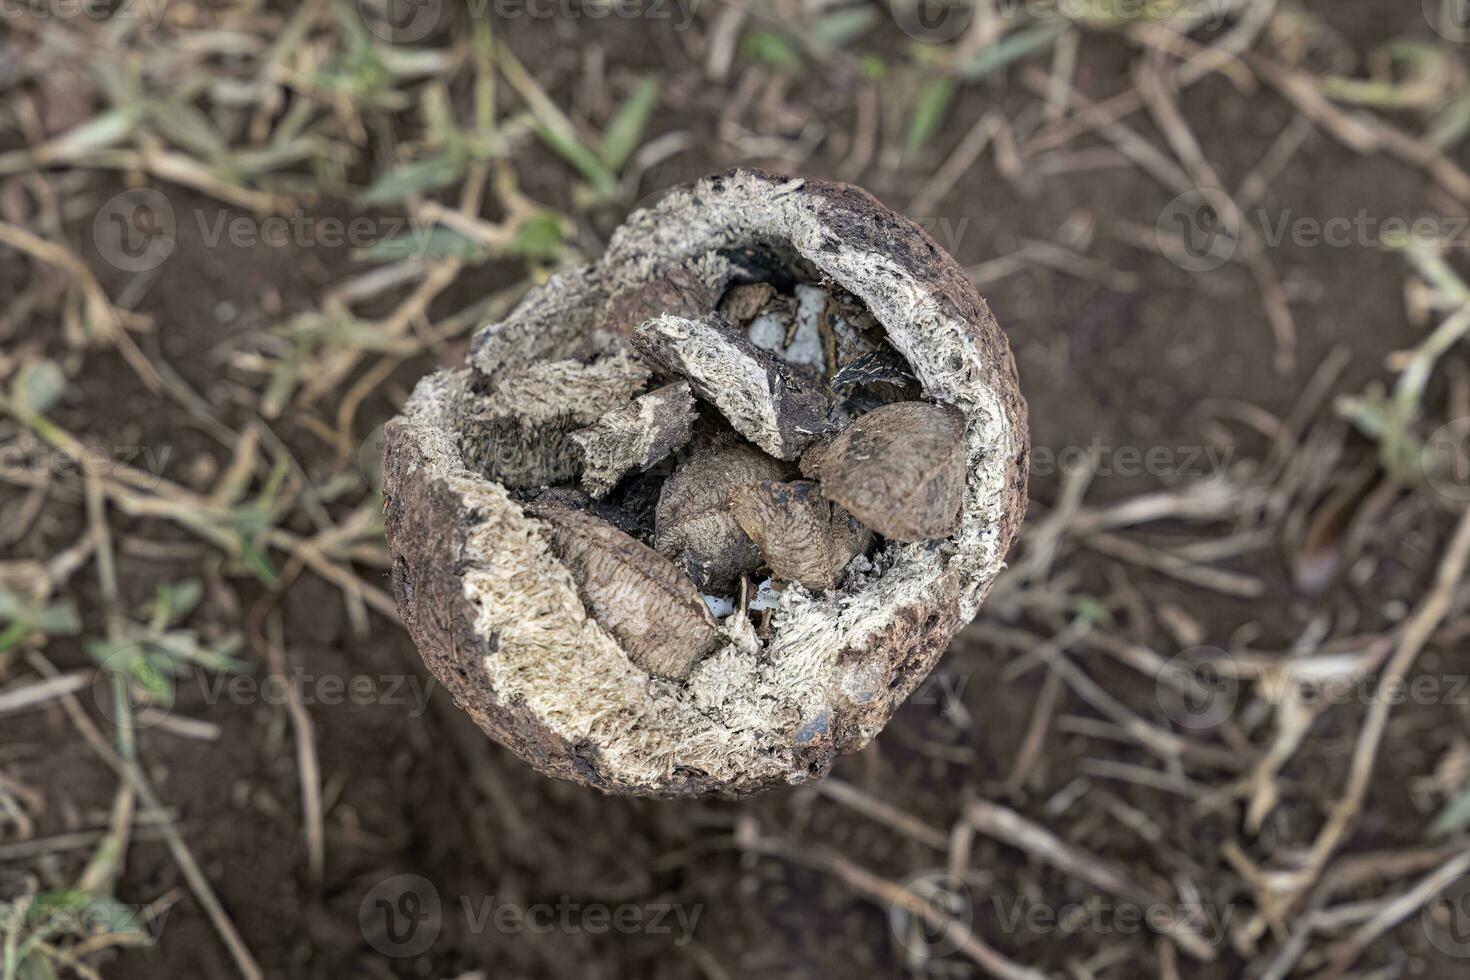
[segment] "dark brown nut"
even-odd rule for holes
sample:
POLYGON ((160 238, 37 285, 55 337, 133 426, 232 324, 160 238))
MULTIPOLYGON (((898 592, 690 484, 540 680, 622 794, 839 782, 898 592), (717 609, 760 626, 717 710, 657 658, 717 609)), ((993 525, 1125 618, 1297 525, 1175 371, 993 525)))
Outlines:
POLYGON ((799 582, 810 589, 834 589, 848 563, 872 542, 872 534, 845 511, 823 497, 815 483, 807 481, 780 482, 767 481, 735 487, 730 493, 731 513, 738 524, 753 541, 776 578, 799 582))
POLYGON ((702 598, 687 577, 662 555, 602 520, 581 511, 556 505, 532 505, 527 510, 550 525, 551 548, 570 570, 590 614, 618 640, 634 663, 651 673, 670 680, 686 680, 694 664, 721 642, 718 628, 702 598))
POLYGON ((689 442, 696 414, 691 389, 687 383, 680 382, 659 388, 605 414, 594 425, 571 434, 573 440, 580 448, 584 457, 583 484, 594 497, 603 497, 628 473, 634 470, 645 471, 689 442))
POLYGON ((801 461, 802 474, 820 481, 823 495, 847 508, 855 517, 888 539, 910 542, 949 537, 958 529, 966 476, 965 417, 957 408, 923 402, 902 402, 881 407, 855 420, 829 443, 812 449, 801 461))
POLYGON ((605 329, 621 337, 629 337, 638 326, 649 319, 666 313, 695 318, 706 315, 714 309, 717 298, 716 292, 688 270, 672 269, 656 278, 626 285, 615 290, 605 305, 602 318, 605 329))
POLYGON ((798 375, 790 365, 734 333, 726 320, 717 314, 695 320, 667 315, 654 318, 640 325, 630 339, 637 350, 661 368, 688 379, 698 397, 714 404, 737 431, 774 457, 794 460, 813 440, 830 430, 828 397, 817 386, 798 375))
POLYGON ((651 375, 646 365, 624 351, 584 364, 574 360, 542 361, 520 367, 503 375, 488 394, 471 399, 461 430, 461 450, 467 460, 482 470, 488 478, 514 488, 531 488, 573 480, 581 465, 581 454, 570 434, 598 420, 605 412, 630 400, 643 389, 651 375))
POLYGON ((762 481, 783 479, 791 468, 746 444, 729 441, 697 450, 690 459, 680 465, 664 484, 656 513, 654 544, 658 551, 684 569, 703 590, 729 595, 741 576, 759 569, 762 560, 758 548, 736 522, 729 508, 729 493, 734 487, 762 481))
POLYGON ((775 291, 769 283, 750 283, 731 287, 720 302, 719 309, 733 324, 742 327, 757 315, 775 297, 775 291))

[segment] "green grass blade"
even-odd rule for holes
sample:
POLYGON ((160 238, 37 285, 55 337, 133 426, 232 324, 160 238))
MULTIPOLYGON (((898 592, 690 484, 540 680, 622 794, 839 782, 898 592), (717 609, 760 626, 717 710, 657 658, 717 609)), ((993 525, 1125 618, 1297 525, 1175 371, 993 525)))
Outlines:
POLYGON ((1009 36, 995 44, 985 47, 970 57, 956 63, 951 68, 951 75, 963 81, 975 81, 999 71, 1013 62, 1046 48, 1053 44, 1064 30, 1052 26, 1023 30, 1009 36))
POLYGON ((907 153, 912 154, 923 148, 940 130, 948 113, 955 88, 954 80, 947 77, 936 77, 927 81, 920 90, 916 98, 906 144, 907 153))
POLYGON ((615 113, 602 137, 601 159, 612 172, 618 172, 637 148, 657 103, 660 90, 660 81, 653 76, 642 80, 615 113))

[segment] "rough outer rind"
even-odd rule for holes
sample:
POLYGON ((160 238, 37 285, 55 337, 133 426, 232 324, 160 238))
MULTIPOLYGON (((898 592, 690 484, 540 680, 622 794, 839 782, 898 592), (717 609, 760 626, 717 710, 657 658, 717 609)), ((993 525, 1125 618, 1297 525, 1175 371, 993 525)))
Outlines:
POLYGON ((626 475, 634 470, 645 471, 685 445, 690 439, 696 414, 693 397, 687 382, 664 386, 606 413, 593 425, 571 434, 572 441, 580 447, 584 463, 582 484, 593 497, 602 498, 626 475))
POLYGON ((489 396, 472 398, 461 424, 461 451, 469 462, 493 479, 512 487, 525 488, 563 483, 577 477, 582 457, 572 435, 615 407, 623 405, 643 388, 650 375, 647 364, 622 351, 587 364, 574 360, 542 360, 504 372, 501 381, 489 396))
POLYGON ((1013 360, 994 318, 959 268, 923 231, 855 187, 737 170, 671 193, 654 208, 631 216, 600 263, 553 278, 503 323, 479 333, 471 350, 471 370, 426 378, 387 438, 384 488, 396 588, 402 613, 429 666, 482 728, 547 773, 617 792, 651 795, 742 794, 823 775, 836 755, 861 749, 919 683, 986 594, 1024 515, 1028 433, 1013 360), (842 592, 817 596, 796 584, 786 589, 765 642, 737 615, 722 627, 728 643, 701 661, 685 685, 669 683, 642 672, 582 607, 571 578, 546 547, 545 528, 497 486, 468 473, 458 458, 453 434, 459 399, 490 384, 504 367, 580 344, 588 356, 613 350, 620 341, 600 317, 609 297, 679 273, 716 295, 760 255, 798 256, 867 304, 923 386, 926 398, 955 405, 966 414, 970 467, 960 531, 947 541, 885 546, 867 574, 852 572, 842 592))
POLYGON ((816 437, 828 431, 828 402, 814 384, 799 376, 789 364, 733 332, 722 314, 695 319, 666 315, 651 318, 637 328, 630 339, 641 354, 664 369, 687 379, 701 398, 714 404, 737 431, 770 455, 785 460, 795 459, 816 437))

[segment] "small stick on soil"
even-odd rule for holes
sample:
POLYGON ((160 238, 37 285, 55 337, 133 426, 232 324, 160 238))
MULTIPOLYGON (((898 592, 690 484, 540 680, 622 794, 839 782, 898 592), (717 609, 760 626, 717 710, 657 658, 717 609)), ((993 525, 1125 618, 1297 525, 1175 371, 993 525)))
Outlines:
POLYGON ((1056 671, 1048 670, 1037 700, 1026 733, 1010 774, 1004 785, 1004 791, 1009 795, 1014 795, 1022 790, 1045 746, 1046 738, 1059 696, 1062 682, 1056 671))
POLYGON ((1136 897, 1146 895, 1146 890, 1128 878, 1122 871, 1071 845, 1011 809, 982 800, 975 800, 966 805, 963 818, 973 828, 994 838, 1024 851, 1053 868, 1120 897, 1136 897))
POLYGON ((1145 546, 1119 535, 1098 533, 1084 537, 1080 543, 1096 552, 1150 569, 1179 580, 1228 595, 1244 598, 1253 598, 1263 594, 1266 584, 1257 577, 1204 566, 1190 561, 1178 555, 1145 546))
POLYGON ((1310 121, 1304 115, 1298 114, 1280 134, 1250 173, 1241 182, 1234 196, 1237 207, 1250 208, 1260 201, 1269 188, 1271 183, 1285 168, 1315 130, 1310 121))
POLYGON ((938 851, 945 851, 949 845, 949 838, 945 833, 896 807, 850 784, 834 778, 829 778, 817 784, 816 790, 821 794, 863 815, 892 828, 917 841, 938 851))
POLYGON ((1191 742, 1151 724, 1130 710, 1090 678, 1061 651, 1058 645, 1041 642, 1030 632, 982 623, 971 627, 970 635, 1009 644, 1030 651, 1053 668, 1081 698, 1122 728, 1138 743, 1166 761, 1177 761, 1180 756, 1190 754, 1202 760, 1231 769, 1237 769, 1249 762, 1237 753, 1191 742))
POLYGON ((1336 106, 1323 94, 1319 85, 1305 73, 1284 67, 1253 52, 1244 52, 1242 57, 1259 76, 1276 88, 1306 116, 1352 150, 1365 155, 1383 151, 1423 170, 1459 201, 1470 200, 1470 176, 1441 150, 1398 129, 1378 117, 1364 113, 1351 113, 1336 106))
POLYGON ((905 213, 917 219, 928 217, 972 166, 996 134, 1002 117, 995 110, 984 114, 965 136, 950 156, 910 201, 905 213))
POLYGON ((1209 521, 1226 520, 1248 512, 1261 504, 1265 492, 1242 486, 1201 482, 1189 484, 1176 490, 1144 494, 1103 508, 1080 510, 1070 528, 1074 534, 1084 534, 1164 520, 1193 521, 1209 521))
MULTIPOLYGON (((1177 102, 1175 82, 1156 58, 1146 58, 1138 73, 1139 90, 1157 125, 1165 135, 1176 156, 1200 187, 1217 189, 1223 196, 1223 181, 1217 170, 1208 160, 1177 102)), ((1266 256, 1257 232, 1248 223, 1240 222, 1234 234, 1238 237, 1246 263, 1257 281, 1276 342, 1276 370, 1285 376, 1294 370, 1297 341, 1295 325, 1275 270, 1266 256)), ((1239 205, 1230 201, 1237 215, 1242 213, 1239 205)), ((1191 188, 1176 188, 1181 194, 1191 188)))

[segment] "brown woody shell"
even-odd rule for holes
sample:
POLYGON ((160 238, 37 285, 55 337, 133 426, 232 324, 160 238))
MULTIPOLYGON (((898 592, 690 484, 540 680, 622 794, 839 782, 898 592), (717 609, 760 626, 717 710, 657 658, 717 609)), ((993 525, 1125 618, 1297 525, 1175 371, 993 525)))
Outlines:
POLYGON ((585 364, 574 360, 536 362, 504 372, 488 393, 477 397, 467 411, 460 435, 460 448, 466 459, 492 479, 512 488, 531 488, 574 480, 582 464, 581 454, 570 434, 597 421, 604 413, 627 402, 643 389, 650 375, 647 365, 624 352, 585 364))
POLYGON ((657 278, 620 287, 608 300, 603 310, 604 328, 621 336, 629 336, 640 324, 653 317, 668 314, 696 317, 706 314, 714 307, 717 297, 712 289, 693 275, 682 270, 671 270, 657 278))
POLYGON ((783 459, 795 459, 814 439, 830 430, 828 396, 784 361, 736 334, 723 316, 715 314, 697 319, 669 316, 656 317, 638 326, 631 339, 635 349, 662 369, 687 379, 700 398, 713 404, 737 431, 770 455, 783 459))
MULTIPOLYGON (((596 262, 554 274, 506 318, 477 332, 464 368, 428 374, 385 434, 384 516, 399 612, 431 672, 482 729, 539 770, 610 792, 646 795, 746 794, 821 778, 837 756, 862 749, 920 682, 985 596, 1025 511, 1028 442, 1025 407, 1004 333, 962 269, 922 230, 857 187, 741 169, 702 180, 629 217, 596 262), (598 595, 579 590, 591 563, 571 531, 556 532, 569 559, 558 559, 550 547, 554 524, 527 514, 523 495, 476 464, 475 417, 486 392, 530 362, 607 357, 643 321, 669 312, 692 317, 714 308, 715 298, 693 295, 754 279, 829 284, 860 300, 860 308, 842 309, 826 369, 840 369, 887 341, 903 352, 926 395, 959 404, 973 424, 962 526, 952 549, 885 548, 873 575, 849 576, 836 596, 803 596, 791 588, 769 629, 751 640, 738 620, 718 632, 729 636, 683 684, 643 683, 630 660, 656 661, 596 629, 598 595)), ((692 626, 689 655, 662 667, 674 674, 701 655, 708 626, 686 592, 671 603, 692 626)), ((618 503, 626 509, 635 486, 656 492, 666 461, 620 486, 618 503)), ((847 388, 848 399, 884 383, 847 388)))
POLYGON ((696 414, 689 384, 680 382, 659 388, 605 414, 591 427, 572 433, 571 438, 581 448, 584 461, 582 480, 589 493, 596 497, 603 497, 628 473, 634 470, 646 471, 689 441, 696 414))

